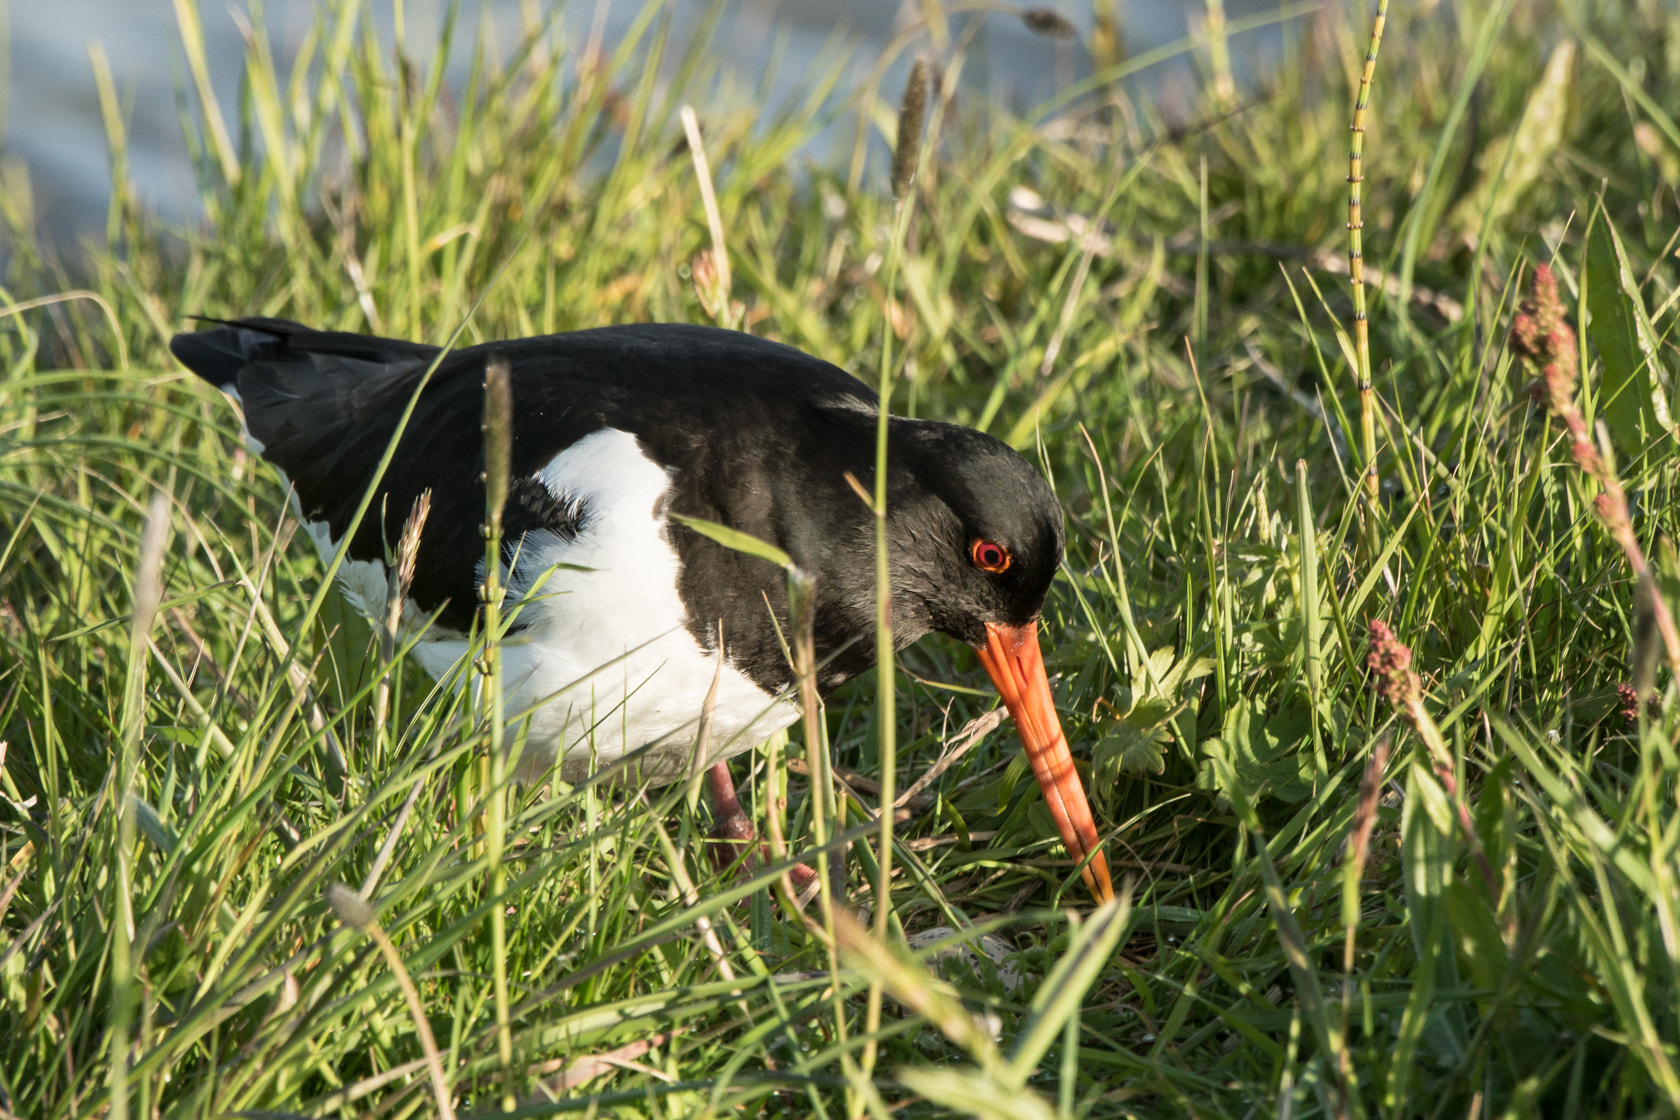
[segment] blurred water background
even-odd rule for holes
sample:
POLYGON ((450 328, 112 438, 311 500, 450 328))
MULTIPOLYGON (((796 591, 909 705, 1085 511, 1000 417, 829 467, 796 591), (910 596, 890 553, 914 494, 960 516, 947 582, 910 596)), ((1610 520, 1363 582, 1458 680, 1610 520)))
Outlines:
MULTIPOLYGON (((177 11, 187 0, 0 0, 0 98, 0 166, 7 189, 28 188, 37 232, 64 251, 104 229, 110 177, 106 123, 102 117, 90 52, 104 53, 122 106, 131 178, 143 203, 171 223, 192 224, 197 214, 197 191, 180 121, 192 87, 178 28, 177 11)), ((923 0, 666 0, 657 16, 671 21, 673 43, 680 46, 714 15, 718 97, 775 101, 794 92, 803 78, 844 59, 847 76, 836 96, 843 97, 865 78, 893 36, 922 15, 923 0)), ((1021 112, 1092 71, 1086 40, 1097 14, 1115 16, 1127 50, 1135 55, 1201 32, 1209 15, 1204 0, 1049 0, 1029 6, 1054 10, 1078 31, 1078 37, 1056 38, 1036 33, 1011 11, 957 11, 963 3, 948 3, 951 41, 968 42, 961 80, 965 97, 990 99, 1005 109, 1021 112)), ((646 7, 644 0, 581 0, 552 6, 533 0, 463 0, 451 55, 450 75, 464 81, 479 30, 507 49, 533 21, 550 20, 559 45, 576 49, 595 35, 609 50, 629 32, 646 7)), ((287 72, 321 0, 196 0, 208 48, 210 76, 226 119, 235 122, 247 43, 254 27, 262 28, 283 72, 287 72)), ((447 0, 373 0, 373 15, 393 44, 398 10, 410 57, 431 58, 444 22, 447 0)), ((1147 69, 1131 88, 1170 119, 1189 113, 1204 53, 1192 52, 1147 69)), ((1231 38, 1233 69, 1241 78, 1275 57, 1289 24, 1275 23, 1231 38)), ((1232 22, 1277 9, 1278 0, 1214 0, 1232 22)), ((834 139, 833 129, 814 139, 806 158, 821 159, 834 139)), ((883 98, 897 99, 903 60, 883 83, 883 98)))

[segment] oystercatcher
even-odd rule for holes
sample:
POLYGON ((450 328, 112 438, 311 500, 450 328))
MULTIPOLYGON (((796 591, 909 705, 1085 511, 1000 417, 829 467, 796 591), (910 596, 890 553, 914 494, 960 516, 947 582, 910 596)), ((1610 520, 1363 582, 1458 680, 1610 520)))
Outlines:
MULTIPOLYGON (((794 680, 777 634, 788 627, 785 581, 770 563, 718 545, 672 515, 715 521, 777 545, 814 578, 819 688, 826 693, 874 663, 874 518, 845 476, 873 485, 878 396, 843 370, 788 346, 717 328, 667 324, 617 326, 440 352, 438 347, 251 317, 172 338, 175 357, 242 406, 247 444, 285 475, 299 516, 327 560, 334 555, 417 387, 435 363, 341 570, 341 591, 368 617, 384 616, 387 556, 422 492, 432 492, 404 613, 411 622, 437 616, 412 654, 433 677, 444 678, 467 652, 484 573, 483 374, 492 358, 508 362, 513 408, 512 470, 504 526, 509 602, 524 598, 503 651, 506 711, 533 711, 522 769, 532 773, 555 763, 568 781, 637 749, 644 779, 664 783, 691 772, 700 714, 716 681, 709 756, 714 789, 731 789, 725 760, 795 721, 794 680)), ((1106 902, 1113 890, 1090 810, 1054 708, 1038 643, 1036 622, 1065 545, 1061 514, 1049 485, 1015 451, 988 435, 946 422, 889 419, 888 529, 894 641, 900 648, 935 630, 973 645, 1010 711, 1066 846, 1094 894, 1106 902)))

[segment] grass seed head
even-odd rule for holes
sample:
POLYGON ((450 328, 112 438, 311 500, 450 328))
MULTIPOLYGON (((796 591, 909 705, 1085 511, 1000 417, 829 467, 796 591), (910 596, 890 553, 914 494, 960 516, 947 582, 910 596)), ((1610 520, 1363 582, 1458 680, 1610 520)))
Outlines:
POLYGON ((1027 28, 1036 34, 1053 38, 1072 38, 1077 36, 1077 30, 1073 24, 1058 12, 1050 8, 1029 8, 1020 11, 1020 18, 1027 28))
POLYGON ((431 509, 432 489, 426 488, 416 501, 404 526, 399 540, 398 553, 398 568, 399 596, 405 596, 413 581, 421 535, 431 509))
POLYGON ((509 361, 504 354, 493 354, 486 364, 484 386, 484 406, 482 424, 485 468, 486 504, 485 535, 501 536, 502 517, 508 495, 511 469, 511 452, 513 420, 509 361))
POLYGON ((894 198, 903 198, 915 175, 925 118, 929 83, 930 64, 926 55, 920 55, 913 61, 901 103, 895 150, 891 170, 891 186, 894 198))

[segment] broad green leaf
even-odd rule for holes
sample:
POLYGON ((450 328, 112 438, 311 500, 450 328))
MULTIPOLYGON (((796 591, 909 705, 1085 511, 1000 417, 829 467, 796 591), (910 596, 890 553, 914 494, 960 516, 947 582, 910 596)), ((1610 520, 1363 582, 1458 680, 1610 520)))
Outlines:
POLYGON ((1215 666, 1212 658, 1189 656, 1180 659, 1173 647, 1161 647, 1151 652, 1146 659, 1140 659, 1132 668, 1129 690, 1122 696, 1119 716, 1129 727, 1148 728, 1166 719, 1180 707, 1182 693, 1188 684, 1212 673, 1215 666))
POLYGON ((173 852, 177 843, 177 837, 155 808, 142 798, 131 794, 126 799, 126 803, 133 814, 140 833, 153 843, 158 850, 166 855, 173 852))
POLYGON ((1421 1000, 1409 1000, 1401 1029, 1394 1075, 1401 1072, 1400 1058, 1420 1046, 1442 1063, 1453 1064, 1463 1058, 1467 1036, 1461 1004, 1434 999, 1435 992, 1456 990, 1460 982, 1452 930, 1444 899, 1448 885, 1454 880, 1454 865, 1464 849, 1457 836, 1444 792, 1422 762, 1415 762, 1409 770, 1405 805, 1402 815, 1402 859, 1407 918, 1416 959, 1411 972, 1411 984, 1426 993, 1421 1000))
POLYGON ((1416 761, 1412 767, 1413 795, 1443 838, 1455 835, 1456 825, 1454 811, 1446 792, 1424 764, 1416 761))
POLYGON ((1210 764, 1214 747, 1220 748, 1246 799, 1257 804, 1269 796, 1296 803, 1312 794, 1311 710, 1301 705, 1288 704, 1269 717, 1264 714, 1261 702, 1242 696, 1226 714, 1225 724, 1216 740, 1202 743, 1202 750, 1211 757, 1202 765, 1197 784, 1200 788, 1217 790, 1228 799, 1233 792, 1220 777, 1218 768, 1210 764))
POLYGON ((1448 223, 1456 235, 1476 235, 1484 226, 1503 218, 1543 174, 1549 161, 1563 140, 1576 44, 1567 38, 1553 48, 1544 73, 1529 93, 1521 120, 1512 132, 1491 141, 1476 159, 1480 175, 1474 187, 1454 208, 1448 223))
POLYGON ((1603 372, 1599 397, 1601 414, 1608 427, 1615 447, 1622 456, 1635 456, 1654 438, 1673 427, 1667 392, 1667 374, 1659 359, 1658 339, 1644 308, 1637 281, 1617 232, 1600 204, 1589 234, 1587 250, 1587 301, 1590 313, 1588 330, 1602 360, 1603 372))
POLYGON ((1490 991, 1497 988, 1507 967, 1508 956, 1500 934, 1496 917, 1485 900, 1461 879, 1449 883, 1443 896, 1447 918, 1456 936, 1461 957, 1476 988, 1490 991))
POLYGON ((1105 780, 1111 782, 1123 774, 1160 773, 1164 771, 1165 747, 1171 738, 1169 730, 1161 726, 1146 730, 1122 725, 1098 742, 1092 750, 1093 766, 1098 778, 1097 785, 1101 787, 1105 780))

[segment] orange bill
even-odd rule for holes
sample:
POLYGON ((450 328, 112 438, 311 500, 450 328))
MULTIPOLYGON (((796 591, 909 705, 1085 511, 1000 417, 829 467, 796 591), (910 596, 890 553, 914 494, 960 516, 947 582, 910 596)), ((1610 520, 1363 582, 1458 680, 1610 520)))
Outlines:
POLYGON ((1036 620, 1018 628, 988 622, 986 647, 977 652, 1014 721, 1053 818, 1069 852, 1080 863, 1095 852, 1081 872, 1087 886, 1099 903, 1113 900, 1113 890, 1105 858, 1100 848, 1094 819, 1055 710, 1038 641, 1036 620))

